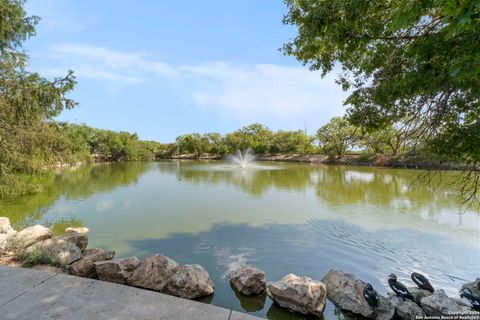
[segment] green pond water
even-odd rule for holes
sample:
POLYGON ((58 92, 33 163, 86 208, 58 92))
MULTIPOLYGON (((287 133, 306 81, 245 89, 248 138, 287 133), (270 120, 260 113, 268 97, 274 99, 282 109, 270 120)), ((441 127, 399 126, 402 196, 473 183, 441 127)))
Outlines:
MULTIPOLYGON (((283 310, 264 295, 250 298, 240 296, 231 289, 226 276, 229 270, 244 263, 254 264, 266 272, 267 280, 274 281, 289 273, 320 279, 330 269, 343 269, 370 283, 381 293, 389 292, 386 277, 393 271, 403 283, 410 285, 409 274, 415 270, 426 275, 435 287, 444 289, 449 295, 456 296, 461 285, 480 276, 480 215, 478 211, 465 209, 453 194, 441 188, 409 187, 419 172, 411 170, 277 163, 257 163, 251 168, 237 168, 226 162, 166 161, 145 163, 139 162, 92 165, 51 175, 43 180, 43 193, 0 201, 0 216, 8 216, 15 227, 20 228, 38 223, 51 226, 57 234, 68 225, 89 227, 90 246, 115 250, 118 257, 137 256, 141 258, 153 253, 162 253, 184 264, 198 263, 204 266, 215 283, 215 294, 201 301, 271 319, 302 319, 306 317, 283 310)), ((325 319, 350 318, 328 302, 324 315, 325 319)))

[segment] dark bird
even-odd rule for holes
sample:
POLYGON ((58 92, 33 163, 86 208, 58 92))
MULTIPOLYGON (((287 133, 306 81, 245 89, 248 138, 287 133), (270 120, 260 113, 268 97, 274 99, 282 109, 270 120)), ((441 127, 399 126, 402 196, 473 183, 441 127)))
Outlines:
POLYGON ((469 288, 468 288, 465 287, 460 290, 460 297, 466 300, 471 304, 473 309, 476 311, 480 311, 480 297, 472 292, 469 288))
POLYGON ((421 289, 426 290, 432 293, 434 292, 434 288, 433 287, 430 283, 428 279, 426 277, 419 273, 414 272, 411 274, 411 278, 414 283, 421 289))
POLYGON ((414 302, 415 302, 415 300, 411 293, 408 290, 404 285, 397 281, 397 278, 395 274, 390 274, 388 278, 388 283, 391 289, 395 292, 397 296, 401 297, 403 300, 408 299, 414 302))
POLYGON ((372 285, 368 283, 365 287, 363 291, 363 295, 365 299, 370 306, 370 307, 375 308, 378 306, 379 298, 377 293, 375 289, 373 289, 372 285))

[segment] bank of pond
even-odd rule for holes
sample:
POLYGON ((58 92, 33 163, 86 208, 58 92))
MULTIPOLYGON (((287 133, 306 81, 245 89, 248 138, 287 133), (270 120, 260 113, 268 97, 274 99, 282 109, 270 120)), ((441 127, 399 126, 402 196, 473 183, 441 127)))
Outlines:
MULTIPOLYGON (((322 318, 327 299, 344 312, 353 316, 368 319, 382 320, 399 319, 408 320, 426 316, 437 317, 457 315, 469 316, 473 319, 480 317, 480 278, 463 285, 457 297, 448 297, 444 290, 434 287, 425 276, 419 273, 412 273, 411 282, 401 281, 393 274, 388 275, 388 283, 391 290, 386 296, 381 295, 368 283, 345 271, 332 269, 319 280, 293 274, 288 274, 278 281, 267 282, 265 273, 254 265, 243 264, 231 269, 227 277, 236 295, 253 297, 265 294, 279 306, 292 312, 317 318, 322 318)), ((54 236, 52 230, 41 225, 28 227, 18 232, 11 227, 9 219, 5 217, 0 217, 0 263, 11 265, 36 268, 40 265, 47 265, 49 269, 61 273, 66 273, 76 276, 90 278, 147 289, 186 299, 204 299, 214 293, 214 285, 206 269, 198 264, 180 264, 163 254, 152 254, 141 260, 136 257, 114 259, 116 251, 109 251, 98 248, 88 249, 88 228, 84 227, 75 228, 69 227, 60 235, 54 236)))

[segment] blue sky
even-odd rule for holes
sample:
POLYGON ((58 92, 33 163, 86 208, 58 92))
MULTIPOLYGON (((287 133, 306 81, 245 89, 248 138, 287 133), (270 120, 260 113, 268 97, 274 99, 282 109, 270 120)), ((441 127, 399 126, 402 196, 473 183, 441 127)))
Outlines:
POLYGON ((68 69, 74 70, 79 84, 71 95, 80 105, 73 110, 64 112, 58 119, 107 129, 137 132, 141 138, 169 142, 179 135, 192 132, 229 132, 254 122, 263 123, 273 130, 301 130, 307 121, 307 130, 312 133, 333 116, 344 114, 343 101, 347 96, 334 81, 336 73, 322 78, 318 72, 312 72, 291 57, 287 57, 278 51, 282 44, 296 35, 292 26, 284 26, 281 21, 286 9, 281 0, 203 0, 166 1, 144 0, 138 1, 108 0, 29 0, 26 5, 27 13, 43 17, 37 28, 37 36, 27 41, 25 48, 31 56, 31 69, 49 77, 64 75, 68 69))

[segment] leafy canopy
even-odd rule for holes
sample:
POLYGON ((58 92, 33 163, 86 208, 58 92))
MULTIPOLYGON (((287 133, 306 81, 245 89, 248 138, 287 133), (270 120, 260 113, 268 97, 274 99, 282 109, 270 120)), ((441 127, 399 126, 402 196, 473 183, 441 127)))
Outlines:
POLYGON ((298 33, 294 39, 284 45, 283 52, 293 56, 314 70, 320 70, 324 76, 341 64, 341 72, 338 82, 351 93, 345 103, 349 107, 347 112, 350 122, 371 131, 387 127, 401 120, 410 125, 417 139, 424 141, 439 162, 459 162, 478 171, 480 164, 480 58, 480 0, 404 0, 400 1, 380 0, 284 0, 289 10, 283 22, 296 26, 298 33))
POLYGON ((16 177, 14 173, 22 172, 31 173, 36 172, 48 165, 60 160, 58 156, 69 158, 70 150, 64 150, 65 146, 62 142, 63 136, 56 134, 56 128, 46 121, 59 114, 62 110, 73 108, 76 102, 66 97, 67 93, 72 90, 75 84, 75 79, 71 71, 66 76, 49 80, 34 72, 27 71, 28 57, 22 49, 23 42, 30 37, 35 35, 35 26, 39 20, 38 16, 27 17, 23 7, 25 1, 17 0, 0 0, 0 195, 5 193, 11 188, 28 189, 28 185, 20 182, 16 177))

